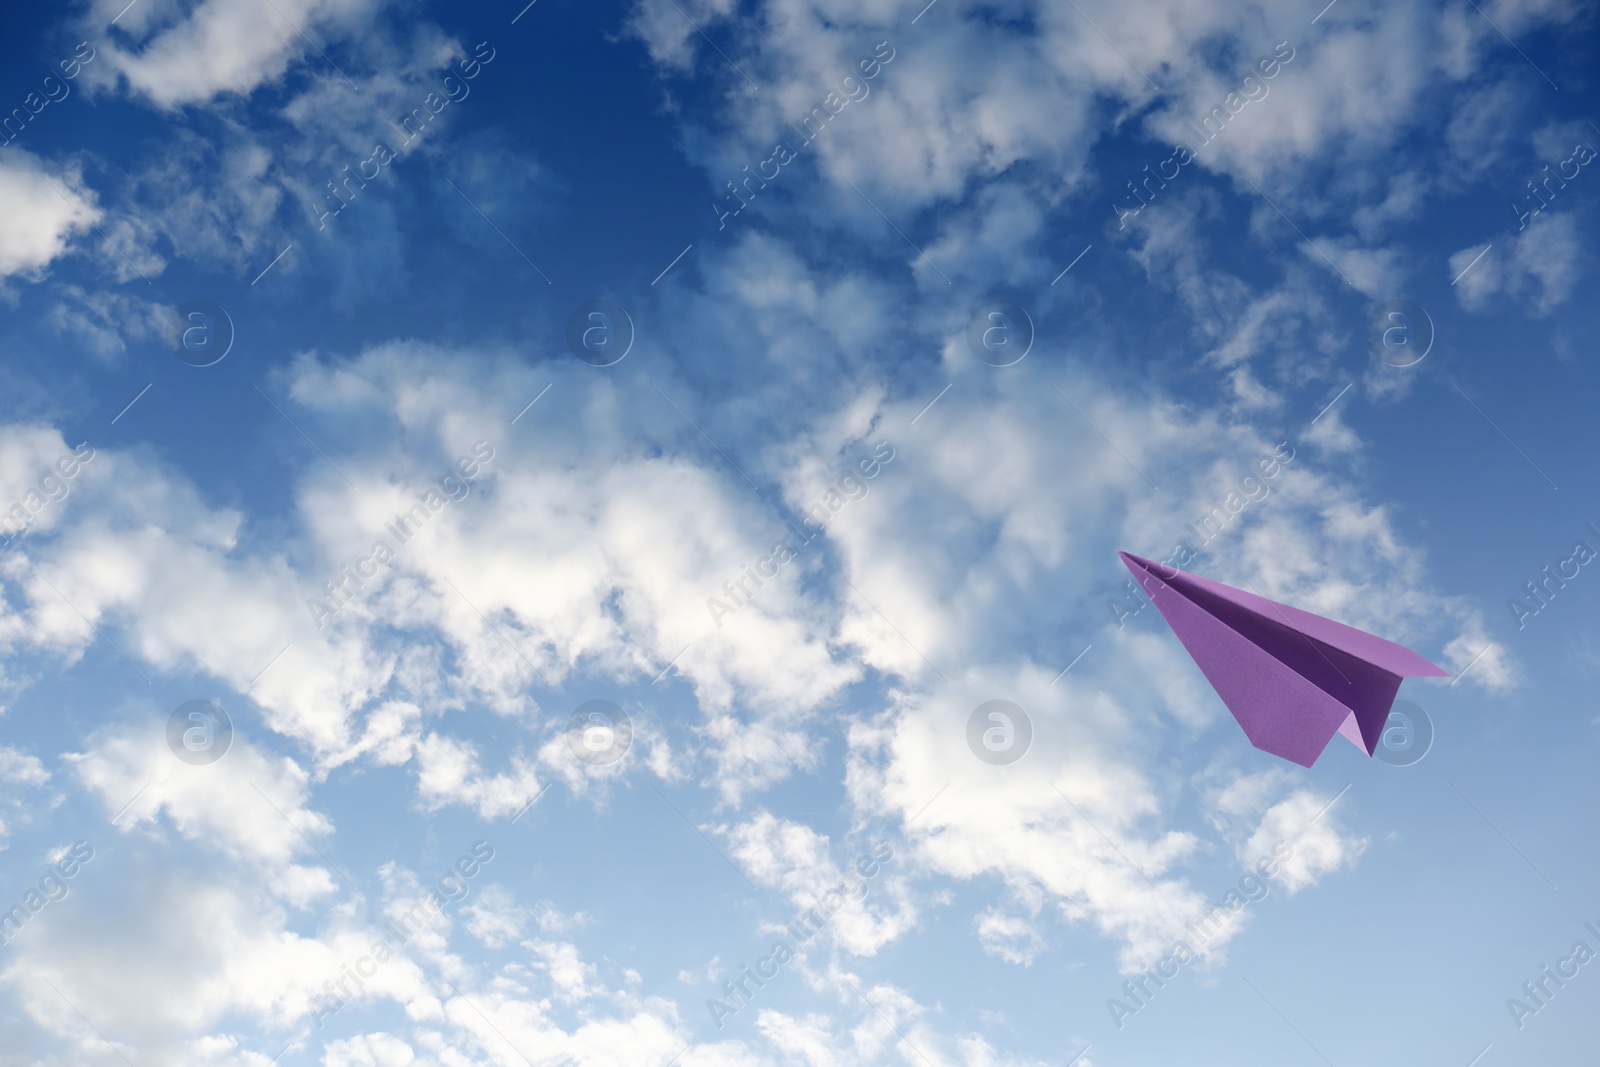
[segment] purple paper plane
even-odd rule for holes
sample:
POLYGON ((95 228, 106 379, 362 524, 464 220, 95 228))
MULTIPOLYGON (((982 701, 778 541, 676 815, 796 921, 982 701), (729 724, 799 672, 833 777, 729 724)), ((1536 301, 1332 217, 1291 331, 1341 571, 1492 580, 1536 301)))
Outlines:
POLYGON ((1329 619, 1123 552, 1118 554, 1257 748, 1310 768, 1335 734, 1340 732, 1370 756, 1375 750, 1403 677, 1446 677, 1450 674, 1402 646, 1329 619))

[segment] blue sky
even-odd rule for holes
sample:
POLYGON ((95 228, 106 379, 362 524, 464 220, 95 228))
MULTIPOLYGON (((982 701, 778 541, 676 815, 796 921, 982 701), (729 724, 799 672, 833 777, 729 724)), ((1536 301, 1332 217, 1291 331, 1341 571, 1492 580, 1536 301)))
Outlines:
POLYGON ((120 0, 8 10, 0 40, 0 516, 0 920, 0 1065, 744 1065, 1565 1064, 1592 1060, 1600 973, 1600 863, 1595 860, 1600 502, 1591 441, 1599 139, 1594 5, 1535 0, 1387 4, 648 0, 404 6, 371 0, 120 0), (1453 677, 1408 680, 1399 694, 1432 725, 1431 747, 1376 760, 1338 739, 1309 770, 1254 749, 1155 610, 1131 611, 1117 549, 1167 559, 1183 542, 1193 571, 1406 643, 1453 677), (984 760, 968 724, 992 700, 1020 708, 1031 740, 984 760), (1227 910, 1181 967, 1172 951, 1216 905, 1227 910), (974 350, 1000 305, 1006 348, 974 350), (1228 521, 1209 541, 1190 528, 1218 508, 1228 521))

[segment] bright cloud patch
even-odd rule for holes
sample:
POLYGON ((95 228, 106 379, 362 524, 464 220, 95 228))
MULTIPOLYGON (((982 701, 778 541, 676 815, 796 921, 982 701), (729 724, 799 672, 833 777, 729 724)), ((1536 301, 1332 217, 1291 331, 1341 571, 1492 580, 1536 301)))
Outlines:
POLYGON ((0 158, 0 198, 8 207, 0 221, 0 277, 38 272, 63 253, 73 235, 90 229, 103 217, 94 192, 85 186, 81 177, 74 170, 50 168, 42 159, 16 148, 0 158))

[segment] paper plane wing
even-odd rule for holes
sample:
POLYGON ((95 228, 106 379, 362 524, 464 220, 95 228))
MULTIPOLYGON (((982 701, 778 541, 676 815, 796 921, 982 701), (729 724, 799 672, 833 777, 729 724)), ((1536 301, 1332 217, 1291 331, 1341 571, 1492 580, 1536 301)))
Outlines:
POLYGON ((1256 747, 1309 768, 1338 732, 1372 755, 1403 677, 1449 674, 1405 647, 1326 618, 1120 551, 1119 555, 1256 747))

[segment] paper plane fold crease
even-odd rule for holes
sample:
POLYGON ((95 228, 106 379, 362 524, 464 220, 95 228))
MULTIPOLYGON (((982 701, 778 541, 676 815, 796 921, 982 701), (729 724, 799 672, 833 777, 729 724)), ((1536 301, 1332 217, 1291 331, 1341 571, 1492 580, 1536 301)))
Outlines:
POLYGON ((1403 677, 1446 677, 1450 674, 1405 647, 1338 622, 1120 551, 1124 562, 1256 747, 1310 768, 1335 734, 1342 734, 1370 755, 1375 751, 1403 677))

